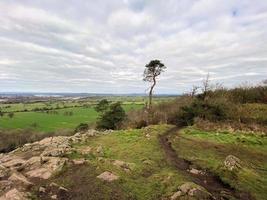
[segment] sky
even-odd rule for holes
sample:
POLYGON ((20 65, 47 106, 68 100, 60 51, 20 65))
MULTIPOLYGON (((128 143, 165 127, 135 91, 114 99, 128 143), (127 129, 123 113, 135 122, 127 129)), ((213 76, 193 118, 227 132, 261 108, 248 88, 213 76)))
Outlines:
POLYGON ((161 60, 168 69, 159 77, 155 92, 163 94, 178 94, 189 91, 192 85, 199 85, 209 72, 211 83, 220 83, 227 87, 234 87, 246 82, 255 84, 267 78, 267 0, 139 0, 22 0, 0 0, 0 92, 77 92, 100 93, 146 93, 149 85, 143 82, 142 77, 144 67, 150 60, 157 59, 161 60))

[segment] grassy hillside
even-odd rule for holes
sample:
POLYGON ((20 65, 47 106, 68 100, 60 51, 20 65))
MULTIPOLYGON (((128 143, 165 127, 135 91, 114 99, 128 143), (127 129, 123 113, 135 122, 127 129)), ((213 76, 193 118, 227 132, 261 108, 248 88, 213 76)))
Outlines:
MULTIPOLYGON (((136 130, 114 131, 112 134, 94 137, 88 142, 74 146, 76 151, 69 156, 70 159, 77 159, 84 158, 89 161, 87 165, 77 166, 67 166, 63 172, 57 175, 52 179, 47 182, 44 186, 49 185, 52 181, 71 190, 69 199, 140 199, 144 200, 153 199, 160 199, 164 197, 168 197, 176 191, 177 187, 189 179, 181 173, 178 173, 174 167, 167 163, 164 153, 158 141, 158 135, 173 127, 166 125, 159 125, 143 129, 136 130), (111 183, 107 183, 95 177, 105 171, 109 171, 119 176, 119 180, 111 183), (119 160, 129 164, 129 169, 126 170, 113 164, 114 160, 119 160), (91 150, 87 153, 80 153, 89 149, 91 150), (101 147, 102 151, 96 151, 101 147)), ((36 195, 39 193, 36 190, 36 195)), ((45 197, 40 198, 45 200, 45 197)))
POLYGON ((245 132, 211 132, 203 131, 189 127, 172 136, 172 145, 180 155, 182 157, 203 169, 207 169, 220 177, 226 183, 237 189, 248 191, 258 199, 266 199, 267 183, 267 137, 262 135, 243 133, 245 132), (233 155, 239 158, 242 163, 242 167, 240 170, 231 172, 227 171, 223 168, 223 162, 228 155, 233 155))

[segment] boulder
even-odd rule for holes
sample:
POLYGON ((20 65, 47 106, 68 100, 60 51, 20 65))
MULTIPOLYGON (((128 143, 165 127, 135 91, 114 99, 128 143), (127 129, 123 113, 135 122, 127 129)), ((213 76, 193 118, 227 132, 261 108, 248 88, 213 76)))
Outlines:
POLYGON ((116 180, 120 178, 116 175, 110 172, 106 171, 104 172, 98 176, 96 177, 98 178, 108 182, 111 182, 116 180))
POLYGON ((173 194, 170 199, 172 200, 176 200, 181 198, 182 197, 184 198, 182 199, 187 199, 204 200, 212 200, 213 198, 211 194, 204 188, 192 182, 186 182, 178 188, 178 191, 173 194))
POLYGON ((232 155, 228 155, 224 161, 224 164, 225 168, 229 170, 230 171, 236 170, 241 168, 242 167, 241 164, 241 160, 238 158, 232 155))
POLYGON ((24 192, 21 192, 16 189, 13 189, 9 191, 2 196, 1 195, 0 200, 25 200, 29 199, 24 192))

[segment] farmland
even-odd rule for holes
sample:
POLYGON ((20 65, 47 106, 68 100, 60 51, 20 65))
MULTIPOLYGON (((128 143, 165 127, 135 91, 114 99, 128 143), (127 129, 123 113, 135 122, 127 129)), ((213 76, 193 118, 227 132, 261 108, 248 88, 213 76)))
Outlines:
MULTIPOLYGON (((42 131, 46 132, 59 130, 62 129, 68 129, 73 130, 78 124, 83 123, 93 123, 97 119, 98 115, 93 106, 77 107, 73 107, 57 109, 53 110, 56 112, 32 111, 22 112, 25 107, 21 104, 15 104, 10 107, 6 108, 8 111, 12 111, 19 110, 19 112, 15 112, 14 117, 10 118, 7 114, 0 118, 0 127, 4 129, 11 129, 18 128, 23 129, 28 128, 33 129, 37 131, 42 131), (71 112, 73 115, 66 115, 67 112, 71 112)), ((139 109, 143 107, 143 104, 128 103, 126 102, 123 106, 126 112, 133 109, 139 109)), ((25 106, 29 109, 38 108, 43 108, 45 104, 43 103, 38 103, 34 104, 28 104, 25 106)), ((53 106, 57 105, 56 103, 49 105, 49 108, 54 108, 53 106)), ((72 106, 77 104, 72 103, 68 103, 67 106, 72 106)))

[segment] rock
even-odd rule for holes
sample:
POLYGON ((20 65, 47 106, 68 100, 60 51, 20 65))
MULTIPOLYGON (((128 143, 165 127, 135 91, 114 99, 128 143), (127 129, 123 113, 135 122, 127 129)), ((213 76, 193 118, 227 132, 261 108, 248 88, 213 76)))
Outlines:
POLYGON ((7 180, 4 180, 0 181, 0 193, 2 191, 6 191, 11 189, 13 187, 13 183, 11 181, 7 180))
POLYGON ((42 187, 39 187, 39 192, 44 193, 46 192, 46 188, 42 187))
POLYGON ((241 160, 238 158, 232 155, 228 155, 224 161, 224 164, 225 168, 231 171, 238 169, 242 168, 241 167, 241 160))
POLYGON ((51 199, 57 199, 57 195, 53 195, 52 194, 51 199))
POLYGON ((96 151, 98 155, 103 156, 104 155, 104 151, 102 146, 98 146, 100 147, 97 147, 96 151))
POLYGON ((65 188, 61 186, 59 188, 60 193, 61 192, 68 192, 68 189, 65 188))
POLYGON ((87 155, 91 153, 92 152, 92 148, 88 146, 85 147, 81 148, 80 148, 76 151, 79 151, 77 152, 83 155, 87 155))
POLYGON ((76 159, 72 160, 72 163, 75 165, 82 165, 87 163, 88 162, 84 159, 76 159))
POLYGON ((38 168, 40 168, 42 164, 42 158, 38 156, 33 156, 35 157, 32 157, 23 164, 24 171, 25 170, 27 171, 32 170, 38 168))
POLYGON ((30 186, 34 184, 29 181, 28 180, 25 176, 20 173, 16 172, 15 172, 7 179, 13 182, 15 183, 13 184, 21 184, 26 186, 30 186))
POLYGON ((9 191, 2 196, 1 195, 0 200, 26 200, 29 198, 27 198, 25 193, 21 192, 16 189, 13 189, 9 191))
POLYGON ((171 200, 173 200, 176 198, 177 200, 179 196, 185 196, 185 199, 190 199, 190 197, 191 197, 197 200, 212 200, 213 198, 211 194, 204 188, 192 182, 189 182, 185 183, 178 188, 178 190, 171 198, 173 197, 174 199, 171 200), (179 192, 180 190, 180 193, 177 192, 179 192))
POLYGON ((201 174, 199 175, 203 175, 206 173, 204 172, 203 171, 192 168, 193 169, 188 170, 190 173, 198 175, 201 174))
POLYGON ((5 167, 1 165, 0 166, 0 180, 6 178, 9 174, 9 170, 5 167))
POLYGON ((53 182, 50 184, 50 187, 58 187, 56 188, 61 187, 59 185, 53 182))
POLYGON ((61 170, 68 160, 67 158, 50 157, 49 157, 44 157, 43 159, 42 157, 44 164, 42 164, 42 167, 46 168, 52 171, 52 172, 59 171, 61 170))
POLYGON ((116 180, 120 178, 118 176, 111 173, 111 172, 106 171, 104 172, 98 176, 96 177, 98 178, 108 182, 111 182, 116 180))
POLYGON ((123 169, 123 170, 128 171, 129 171, 133 168, 133 164, 124 162, 124 161, 119 160, 115 160, 113 163, 113 165, 123 169))
POLYGON ((180 191, 175 192, 173 195, 172 195, 170 199, 173 200, 178 200, 179 198, 182 194, 182 192, 180 191))
POLYGON ((12 159, 2 164, 2 166, 3 166, 7 168, 15 169, 21 167, 26 161, 24 159, 18 158, 14 158, 16 159, 12 159))
POLYGON ((27 172, 26 175, 29 177, 33 178, 48 179, 52 176, 52 172, 45 168, 37 168, 39 169, 35 169, 27 172))

